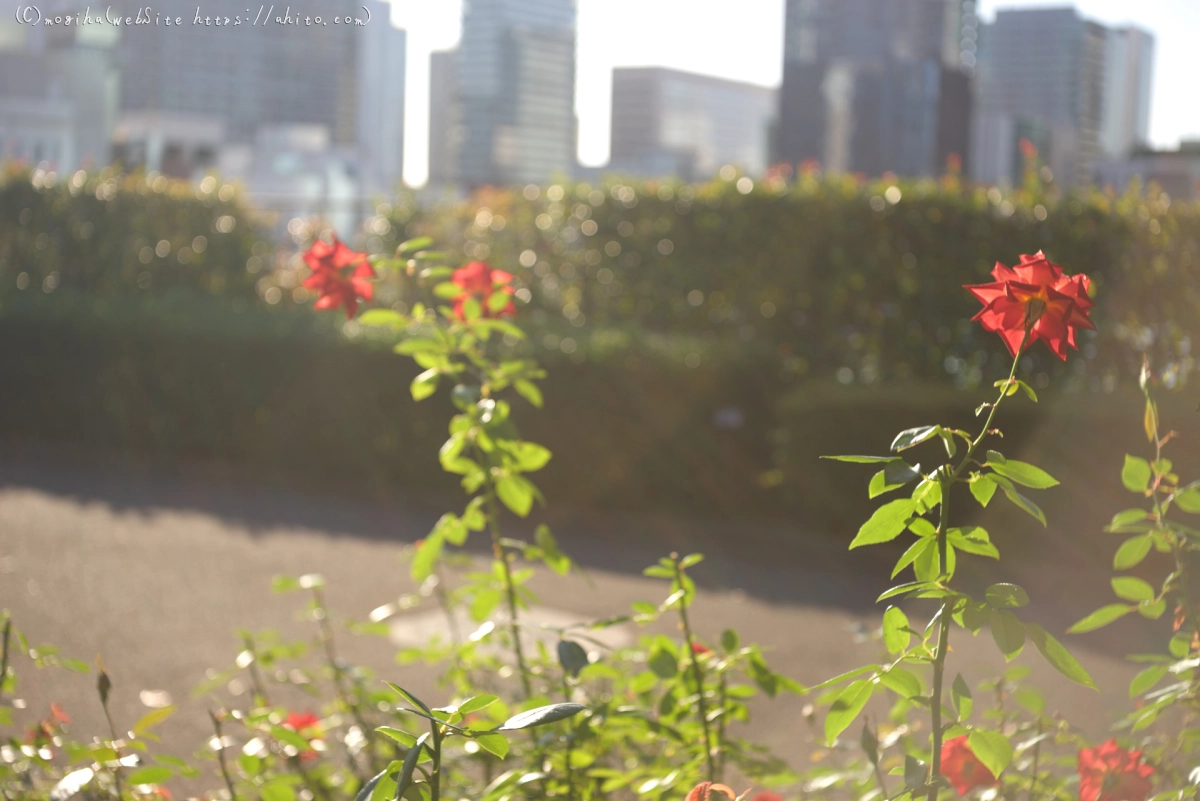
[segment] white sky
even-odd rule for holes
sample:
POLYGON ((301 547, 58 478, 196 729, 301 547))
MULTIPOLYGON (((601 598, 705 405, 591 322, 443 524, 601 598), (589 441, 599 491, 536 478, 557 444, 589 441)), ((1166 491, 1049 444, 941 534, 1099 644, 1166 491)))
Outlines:
MULTIPOLYGON (((579 158, 587 166, 608 162, 612 67, 618 66, 663 66, 777 87, 782 72, 782 35, 784 0, 578 0, 576 107, 580 125, 579 158)), ((1075 4, 1086 17, 1110 24, 1133 23, 1156 34, 1156 57, 1149 137, 1156 146, 1173 147, 1181 138, 1200 137, 1200 100, 1196 48, 1200 46, 1200 0, 1076 0, 1075 4)), ((393 0, 393 23, 408 30, 405 125, 405 180, 412 185, 424 184, 427 174, 430 52, 455 47, 461 30, 462 0, 393 0)), ((982 17, 991 19, 996 8, 1065 5, 1044 0, 979 0, 982 17)))

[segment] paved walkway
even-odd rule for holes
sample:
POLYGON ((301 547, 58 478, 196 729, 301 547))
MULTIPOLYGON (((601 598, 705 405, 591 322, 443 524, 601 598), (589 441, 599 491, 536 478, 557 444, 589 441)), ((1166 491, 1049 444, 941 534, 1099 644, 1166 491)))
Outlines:
MULTIPOLYGON (((310 625, 295 621, 302 598, 272 594, 272 575, 322 572, 328 579, 328 600, 336 618, 365 619, 371 610, 411 590, 400 548, 427 533, 438 509, 397 508, 235 486, 219 479, 163 475, 44 458, 0 464, 0 600, 33 643, 54 643, 67 655, 91 661, 101 652, 115 685, 112 694, 117 725, 130 725, 143 712, 141 690, 166 691, 181 709, 161 730, 166 751, 188 756, 208 737, 207 702, 189 694, 211 667, 230 667, 239 649, 235 629, 278 629, 290 636, 311 636, 310 625)), ((887 586, 888 565, 860 552, 846 554, 844 540, 806 536, 783 527, 745 526, 729 522, 584 517, 564 514, 549 518, 565 550, 577 556, 594 584, 540 573, 534 584, 546 616, 554 622, 621 614, 636 600, 662 600, 664 584, 642 576, 639 570, 670 550, 706 552, 710 558, 695 570, 702 587, 694 617, 701 636, 712 639, 728 626, 738 628, 743 640, 770 647, 769 662, 802 683, 813 684, 874 657, 876 647, 854 633, 878 624, 880 610, 861 600, 887 586)), ((1120 630, 1108 639, 1067 638, 1104 691, 1103 698, 1058 679, 1031 648, 1020 658, 1043 680, 1055 707, 1098 732, 1125 702, 1127 681, 1134 671, 1120 660, 1121 652, 1137 649, 1120 630)), ((1006 578, 1026 583, 1042 620, 1056 633, 1104 600, 1105 577, 1094 570, 1066 577, 1033 561, 1012 568, 1006 578)), ((28 700, 31 717, 53 700, 65 704, 77 733, 88 737, 103 730, 92 676, 34 669, 21 658, 19 696, 28 700)), ((807 699, 788 698, 759 710, 754 734, 801 766, 809 751, 801 710, 807 699)), ((387 678, 437 694, 422 668, 396 666, 393 642, 344 636, 343 651, 387 678)), ((975 642, 958 635, 954 658, 978 680, 1004 666, 985 630, 975 642)), ((418 615, 392 632, 397 643, 411 637, 424 620, 418 615)))

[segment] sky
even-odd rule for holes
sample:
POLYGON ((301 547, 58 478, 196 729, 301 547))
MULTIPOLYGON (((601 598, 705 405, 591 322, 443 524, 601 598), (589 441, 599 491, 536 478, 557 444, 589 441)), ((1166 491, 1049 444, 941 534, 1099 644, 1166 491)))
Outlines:
MULTIPOLYGON (((602 165, 608 161, 612 68, 618 66, 662 66, 776 87, 781 79, 784 0, 578 0, 576 111, 579 119, 579 159, 584 165, 602 165)), ((1156 147, 1174 147, 1181 138, 1200 138, 1200 91, 1196 83, 1196 47, 1200 40, 1200 0, 1076 0, 1074 4, 1084 16, 1111 25, 1134 24, 1152 32, 1157 37, 1149 138, 1156 147)), ((462 0, 392 0, 392 23, 408 30, 405 123, 405 181, 411 185, 423 185, 427 175, 430 52, 455 47, 461 31, 462 0)), ((1065 5, 1045 0, 979 0, 981 17, 991 21, 997 8, 1065 5)))

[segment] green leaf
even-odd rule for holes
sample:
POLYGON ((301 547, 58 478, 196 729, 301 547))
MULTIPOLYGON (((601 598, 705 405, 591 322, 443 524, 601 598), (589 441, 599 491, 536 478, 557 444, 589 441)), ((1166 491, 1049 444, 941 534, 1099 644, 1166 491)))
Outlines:
POLYGON ((973 707, 973 697, 969 687, 961 674, 957 674, 951 688, 951 700, 960 721, 970 717, 973 707))
POLYGON ((1123 485, 1131 492, 1142 493, 1147 489, 1151 479, 1151 468, 1147 460, 1126 454, 1121 476, 1123 485))
POLYGON ((906 651, 911 641, 908 618, 900 608, 890 605, 884 613, 882 626, 883 636, 883 641, 889 653, 896 655, 906 651))
POLYGON ((1130 683, 1129 693, 1130 699, 1146 693, 1168 673, 1168 665, 1152 665, 1139 672, 1130 683))
MULTIPOLYGON (((383 726, 384 727, 377 727, 375 731, 393 740, 406 748, 411 748, 416 742, 416 736, 395 728, 383 726)), ((382 778, 382 774, 375 778, 382 778)))
POLYGON ((1043 489, 1055 486, 1060 483, 1044 471, 1029 463, 1013 460, 1008 460, 996 451, 988 451, 988 457, 987 466, 991 467, 994 472, 1019 484, 1036 489, 1043 489))
POLYGON ((996 485, 989 476, 981 474, 969 483, 969 487, 972 494, 982 507, 986 507, 990 501, 996 490, 996 485))
POLYGON ((276 777, 261 786, 259 792, 262 801, 295 801, 296 795, 292 787, 280 780, 284 777, 276 777))
POLYGON ((162 708, 152 710, 148 712, 134 724, 132 731, 139 736, 151 730, 169 718, 177 710, 173 704, 162 708))
POLYGON ((415 401, 420 401, 432 395, 436 390, 440 376, 440 372, 436 369, 430 369, 426 370, 414 378, 410 386, 410 391, 412 396, 415 401))
POLYGON ((1135 607, 1130 605, 1114 603, 1101 607, 1070 627, 1066 632, 1073 634, 1086 633, 1103 627, 1133 611, 1135 607))
POLYGON ((737 650, 739 646, 739 637, 736 631, 732 629, 727 629, 722 632, 720 640, 722 648, 729 654, 737 650))
POLYGON ((960 528, 950 528, 947 532, 947 540, 950 545, 965 552, 995 559, 999 559, 998 551, 990 539, 988 532, 983 528, 976 526, 968 526, 960 528))
POLYGON ((894 456, 871 456, 849 455, 838 455, 836 456, 821 456, 820 459, 825 459, 844 462, 869 464, 878 463, 886 463, 895 461, 898 458, 894 456))
POLYGON ((580 671, 589 664, 587 652, 576 642, 564 639, 559 641, 557 648, 559 662, 565 672, 572 677, 577 677, 580 671))
POLYGON ((1127 539, 1119 548, 1114 556, 1113 567, 1118 570, 1127 570, 1135 567, 1143 561, 1148 554, 1153 542, 1153 535, 1147 534, 1127 539))
POLYGON ((877 765, 879 760, 878 747, 878 741, 875 735, 871 730, 867 722, 864 721, 863 729, 860 735, 860 745, 872 765, 877 765))
MULTIPOLYGON (((910 754, 906 754, 903 773, 906 788, 913 790, 925 787, 927 779, 927 768, 926 763, 910 754)), ((904 795, 899 798, 903 799, 904 795)))
POLYGON ((1011 502, 1041 522, 1043 526, 1047 526, 1045 515, 1039 507, 1027 498, 1019 493, 1008 478, 994 473, 990 479, 997 484, 1011 502))
POLYGON ((458 285, 452 282, 442 282, 434 285, 433 292, 437 297, 448 300, 456 298, 464 293, 464 289, 458 285))
POLYGON ((884 469, 873 476, 870 482, 868 492, 870 499, 898 488, 920 476, 919 465, 915 467, 908 465, 903 459, 896 459, 885 464, 884 469))
POLYGON ((1163 597, 1153 601, 1144 601, 1138 604, 1137 609, 1138 613, 1144 617, 1149 619, 1156 620, 1162 616, 1166 610, 1166 602, 1163 597))
POLYGON ((985 596, 988 604, 996 608, 1010 608, 1026 606, 1029 602, 1029 597, 1024 589, 1014 584, 1006 583, 991 584, 987 589, 985 596))
POLYGON ((508 731, 525 729, 555 722, 566 719, 585 711, 588 707, 574 703, 559 703, 540 707, 519 714, 508 719, 497 731, 508 731))
POLYGON ((487 307, 490 312, 494 314, 498 314, 504 311, 512 300, 512 295, 508 292, 498 290, 491 293, 487 300, 487 307))
POLYGON ((810 692, 824 689, 841 683, 842 682, 863 674, 871 672, 879 669, 879 665, 865 665, 846 672, 823 682, 810 688, 810 692))
POLYGON ((668 679, 674 677, 678 672, 678 657, 673 653, 660 645, 652 650, 647 662, 651 670, 662 679, 668 679))
POLYGON ((485 694, 466 699, 459 705, 458 711, 464 715, 483 709, 489 706, 499 700, 497 696, 485 694))
POLYGON ((367 326, 381 326, 396 329, 403 329, 408 324, 405 316, 391 309, 373 308, 366 311, 358 317, 358 322, 367 326))
POLYGON ((912 544, 906 552, 901 557, 896 564, 890 578, 895 578, 903 569, 917 560, 923 557, 928 549, 934 549, 936 552, 936 540, 929 538, 921 538, 912 544))
POLYGON ((938 435, 941 430, 941 426, 922 426, 905 430, 898 434, 891 445, 891 450, 897 452, 916 446, 938 435))
POLYGON ((527 480, 520 476, 509 475, 496 482, 495 486, 496 494, 506 507, 519 516, 524 517, 528 515, 532 507, 533 499, 533 487, 527 480))
POLYGON ((1144 580, 1133 577, 1114 577, 1111 582, 1115 594, 1122 599, 1135 602, 1154 600, 1156 594, 1152 586, 1144 580))
POLYGON ((558 575, 567 575, 571 568, 571 559, 561 551, 548 526, 540 523, 535 530, 535 542, 542 552, 542 561, 558 575))
POLYGON ((1008 738, 999 732, 975 730, 969 734, 968 743, 975 756, 991 771, 994 776, 999 776, 1011 762, 1013 754, 1013 748, 1008 738))
POLYGON ((502 448, 512 456, 521 472, 533 472, 539 470, 546 465, 551 458, 551 451, 543 446, 532 442, 520 441, 504 441, 502 448))
POLYGON ((989 613, 989 623, 993 638, 1008 662, 1018 656, 1024 647, 1026 636, 1026 629, 1014 614, 1004 609, 992 609, 989 613))
POLYGON ((826 717, 825 724, 825 734, 827 745, 831 746, 833 742, 855 719, 870 699, 874 690, 875 682, 868 680, 859 680, 847 685, 836 697, 826 717))
POLYGON ((542 408, 543 404, 543 395, 539 387, 530 381, 525 379, 520 379, 515 381, 513 385, 516 391, 532 405, 537 408, 542 408))
POLYGON ((445 347, 442 343, 432 340, 417 338, 407 338, 396 344, 393 348, 393 352, 400 355, 411 355, 423 352, 433 352, 444 351, 445 347))
POLYGON ((510 747, 509 741, 504 735, 496 733, 481 733, 475 735, 474 738, 481 748, 502 759, 506 757, 510 747))
POLYGON ((1176 494, 1174 500, 1176 506, 1183 511, 1190 514, 1200 514, 1200 489, 1195 488, 1176 494))
POLYGON ((1035 624, 1028 623, 1024 626, 1030 638, 1047 662, 1066 677, 1077 683, 1092 689, 1099 690, 1088 673, 1063 645, 1046 632, 1043 628, 1035 624))
POLYGON ((391 682, 385 681, 385 684, 412 704, 420 709, 428 715, 432 716, 432 710, 426 704, 413 694, 401 687, 391 682))
POLYGON ((149 785, 160 784, 171 779, 174 773, 170 768, 163 766, 147 766, 138 769, 130 773, 127 778, 129 783, 133 785, 149 785))
POLYGON ((424 582, 433 573, 443 548, 444 539, 442 535, 436 530, 425 538, 415 554, 410 567, 410 574, 414 581, 419 584, 424 582))
POLYGON ((859 530, 857 535, 850 545, 850 549, 868 545, 886 542, 896 538, 908 526, 908 520, 916 506, 915 502, 909 499, 900 499, 889 502, 878 508, 859 530))
POLYGON ((430 737, 430 733, 424 733, 417 740, 406 756, 399 775, 396 781, 396 788, 395 795, 397 799, 401 798, 411 785, 413 775, 426 741, 430 737))
POLYGON ((917 675, 894 664, 889 670, 880 674, 878 681, 904 699, 913 699, 922 695, 923 689, 921 682, 917 675))
POLYGON ((409 254, 429 248, 434 243, 430 237, 424 236, 408 240, 398 245, 397 254, 409 254))

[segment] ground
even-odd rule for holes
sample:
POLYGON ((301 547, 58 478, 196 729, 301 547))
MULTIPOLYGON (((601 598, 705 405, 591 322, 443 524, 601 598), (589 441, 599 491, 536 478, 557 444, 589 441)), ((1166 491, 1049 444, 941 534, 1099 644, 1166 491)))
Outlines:
MULTIPOLYGON (((274 629, 309 637, 312 625, 295 621, 301 598, 272 594, 272 575, 319 572, 328 578, 328 601, 336 619, 365 619, 370 611, 412 589, 401 547, 427 534, 442 505, 436 498, 384 506, 326 496, 256 489, 252 483, 181 471, 156 471, 36 452, 0 464, 0 606, 8 608, 32 642, 57 644, 65 654, 92 662, 101 653, 113 682, 113 708, 118 727, 127 727, 143 713, 141 690, 166 691, 181 709, 161 730, 166 752, 190 757, 211 733, 205 712, 213 701, 190 694, 210 667, 228 668, 240 649, 236 629, 274 629)), ((872 600, 886 584, 890 563, 866 551, 846 552, 849 536, 805 532, 799 524, 747 525, 729 521, 599 515, 556 510, 533 515, 550 524, 593 582, 541 573, 534 581, 544 615, 553 622, 624 614, 634 600, 660 601, 666 594, 663 583, 640 575, 641 569, 669 551, 703 551, 709 558, 695 571, 702 588, 693 617, 700 636, 714 641, 726 627, 738 628, 744 642, 761 643, 773 667, 809 686, 876 657, 878 646, 855 634, 877 627, 882 610, 872 600)), ((1044 683, 1053 708, 1098 734, 1126 704, 1128 680, 1136 671, 1120 658, 1149 640, 1127 641, 1122 637, 1064 637, 1101 687, 1100 695, 1057 678, 1031 647, 1020 658, 1044 683)), ((1108 599, 1103 557, 1068 571, 1036 557, 1001 567, 1005 579, 1025 584, 1036 601, 1030 614, 1056 633, 1108 599)), ((20 658, 20 696, 39 715, 52 700, 64 704, 84 738, 104 731, 92 677, 61 671, 36 672, 20 658)), ((429 623, 418 614, 397 624, 392 641, 342 636, 343 651, 388 678, 441 700, 427 669, 394 663, 395 646, 429 623)), ((754 734, 800 767, 809 755, 801 709, 812 699, 789 697, 757 707, 754 734)), ((953 660, 976 681, 995 674, 1004 664, 986 630, 974 640, 956 631, 953 660)), ((521 534, 530 524, 511 520, 510 533, 521 534)))

